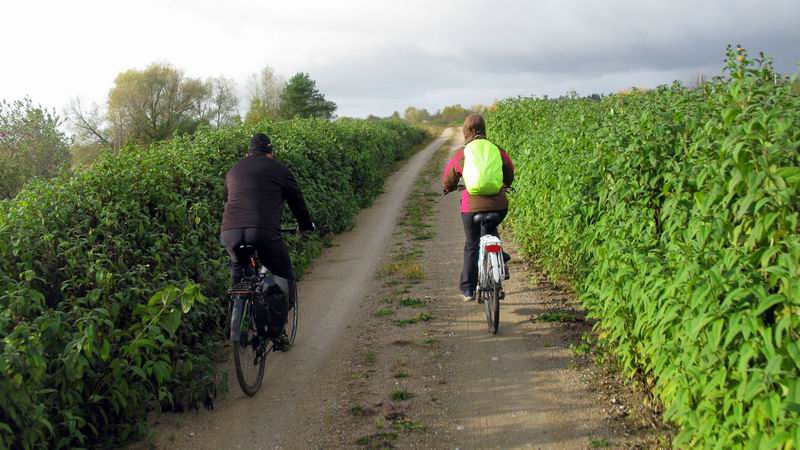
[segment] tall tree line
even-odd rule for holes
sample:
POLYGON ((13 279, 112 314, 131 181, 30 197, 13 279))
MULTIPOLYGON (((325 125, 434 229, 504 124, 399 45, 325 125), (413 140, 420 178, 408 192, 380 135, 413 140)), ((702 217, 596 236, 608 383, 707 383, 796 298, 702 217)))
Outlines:
POLYGON ((204 80, 186 76, 182 70, 169 64, 155 63, 142 70, 131 69, 119 74, 109 92, 105 108, 95 105, 88 108, 78 99, 73 100, 67 109, 67 117, 78 142, 85 144, 98 144, 115 148, 131 143, 146 145, 173 137, 177 134, 192 133, 202 124, 217 127, 235 121, 238 116, 238 100, 235 81, 221 76, 204 80))
POLYGON ((248 85, 248 105, 244 118, 240 113, 240 101, 236 81, 222 76, 203 79, 188 76, 179 68, 167 63, 152 63, 144 69, 131 69, 118 74, 104 104, 85 104, 79 97, 72 100, 65 110, 65 121, 54 111, 33 103, 29 98, 11 102, 0 100, 0 200, 15 196, 26 182, 35 177, 48 178, 55 175, 72 160, 91 159, 103 149, 117 149, 129 144, 144 146, 179 135, 192 133, 200 126, 218 127, 243 121, 255 123, 265 120, 278 120, 296 117, 316 117, 331 119, 335 118, 336 104, 326 99, 308 73, 299 72, 287 80, 268 66, 250 78, 248 85), (70 137, 65 132, 66 128, 73 132, 70 137))
MULTIPOLYGON (((186 76, 183 71, 169 64, 155 63, 142 70, 132 69, 118 74, 110 91, 105 108, 95 105, 87 108, 78 98, 72 101, 67 112, 69 122, 78 142, 85 144, 98 144, 115 148, 131 143, 145 145, 181 134, 191 133, 201 125, 216 127, 241 121, 236 81, 222 76, 203 80, 186 76)), ((316 87, 316 82, 306 73, 299 72, 287 81, 268 66, 249 79, 249 105, 243 121, 254 123, 268 119, 276 120, 297 117, 311 117, 334 118, 336 103, 326 100, 316 87)))
POLYGON ((404 111, 403 118, 409 122, 419 124, 426 123, 442 125, 459 125, 470 113, 483 113, 488 107, 478 104, 473 106, 468 109, 459 104, 446 106, 432 114, 426 108, 418 108, 410 106, 404 111))

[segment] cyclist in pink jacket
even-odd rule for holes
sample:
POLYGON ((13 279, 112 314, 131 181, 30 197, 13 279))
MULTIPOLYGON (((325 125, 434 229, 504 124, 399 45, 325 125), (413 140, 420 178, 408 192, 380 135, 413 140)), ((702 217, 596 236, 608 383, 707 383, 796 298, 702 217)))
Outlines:
MULTIPOLYGON (((466 188, 462 193, 460 209, 466 237, 463 265, 459 288, 465 301, 471 301, 475 294, 478 270, 477 263, 480 234, 480 225, 473 222, 474 214, 485 212, 495 212, 499 214, 501 223, 508 211, 508 201, 505 191, 514 181, 514 168, 511 160, 506 151, 487 140, 485 122, 482 116, 472 113, 464 120, 463 129, 465 144, 457 150, 445 167, 442 176, 442 182, 445 193, 456 190, 460 179, 464 178, 466 188)), ((495 227, 489 234, 498 235, 495 227)), ((504 254, 505 261, 509 259, 508 255, 504 254)))

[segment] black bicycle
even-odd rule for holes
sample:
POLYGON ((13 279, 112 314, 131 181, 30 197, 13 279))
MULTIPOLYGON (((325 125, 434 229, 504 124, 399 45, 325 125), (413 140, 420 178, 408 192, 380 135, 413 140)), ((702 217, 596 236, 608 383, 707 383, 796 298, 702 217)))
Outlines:
MULTIPOLYGON (((230 297, 231 319, 230 339, 233 343, 234 364, 238 381, 244 393, 250 396, 255 395, 262 383, 267 355, 273 351, 274 344, 270 336, 279 334, 265 328, 266 319, 264 314, 269 314, 269 306, 264 303, 276 297, 284 299, 288 304, 288 318, 285 327, 290 347, 294 342, 297 334, 298 314, 298 297, 295 283, 290 283, 285 279, 269 273, 267 269, 258 263, 255 246, 247 244, 237 246, 234 250, 243 270, 242 281, 236 284, 229 292, 230 297), (292 296, 287 295, 292 288, 292 296)), ((281 229, 281 233, 296 233, 296 228, 281 229)))

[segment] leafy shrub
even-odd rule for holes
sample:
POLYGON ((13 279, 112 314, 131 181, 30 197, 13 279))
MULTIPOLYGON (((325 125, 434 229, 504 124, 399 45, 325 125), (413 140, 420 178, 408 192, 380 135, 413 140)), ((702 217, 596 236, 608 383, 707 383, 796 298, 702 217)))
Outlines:
MULTIPOLYGON (((161 407, 185 409, 214 396, 220 384, 213 370, 213 353, 218 352, 226 322, 227 257, 217 239, 222 206, 222 180, 229 167, 246 152, 249 137, 258 130, 272 136, 277 158, 294 170, 316 222, 323 234, 347 230, 356 211, 375 197, 388 170, 423 138, 421 131, 397 122, 354 121, 342 124, 301 119, 208 130, 143 149, 128 148, 100 159, 91 168, 47 182, 33 182, 13 201, 0 202, 0 375, 0 448, 113 446, 143 431, 146 412, 161 407)), ((320 239, 288 240, 298 274, 319 251, 320 239)))
POLYGON ((52 178, 70 160, 69 140, 59 128, 63 122, 56 113, 41 106, 35 106, 30 97, 10 103, 0 99, 0 199, 13 198, 32 177, 52 178))
POLYGON ((518 178, 509 221, 527 254, 534 256, 552 276, 573 282, 591 315, 599 319, 598 332, 629 374, 644 374, 667 408, 665 417, 680 429, 672 444, 679 448, 793 448, 800 445, 800 173, 800 98, 774 74, 768 58, 749 59, 743 49, 728 49, 727 75, 692 91, 677 84, 650 92, 605 97, 599 101, 575 98, 558 100, 514 99, 502 101, 488 118, 490 137, 509 150, 517 166, 518 178))

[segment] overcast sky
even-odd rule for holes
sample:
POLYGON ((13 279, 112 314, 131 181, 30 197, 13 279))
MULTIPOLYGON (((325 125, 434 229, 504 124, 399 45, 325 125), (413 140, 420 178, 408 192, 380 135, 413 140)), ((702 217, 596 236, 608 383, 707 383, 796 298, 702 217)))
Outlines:
POLYGON ((471 105, 516 95, 559 95, 574 89, 580 94, 609 93, 632 86, 651 87, 678 79, 686 81, 701 73, 711 75, 720 73, 726 44, 741 44, 753 52, 764 51, 773 58, 779 71, 796 73, 800 54, 800 0, 617 0, 516 0, 292 1, 242 0, 211 1, 189 0, 73 0, 69 1, 5 0, 0 7, 0 59, 0 97, 10 101, 29 95, 34 101, 61 111, 73 97, 80 96, 85 103, 103 103, 117 73, 132 68, 144 69, 151 62, 170 62, 194 77, 224 76, 235 79, 244 95, 249 75, 268 65, 287 77, 299 71, 309 72, 327 98, 339 104, 338 114, 346 116, 386 115, 411 105, 435 110, 449 104, 471 105))

